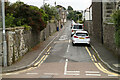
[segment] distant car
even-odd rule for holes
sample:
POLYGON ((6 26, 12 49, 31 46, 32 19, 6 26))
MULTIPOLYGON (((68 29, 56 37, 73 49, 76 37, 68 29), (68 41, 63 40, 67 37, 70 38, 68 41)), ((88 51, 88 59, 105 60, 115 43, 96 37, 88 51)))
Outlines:
POLYGON ((76 24, 72 19, 71 24, 71 29, 75 23, 76 24))
POLYGON ((90 43, 90 38, 87 31, 76 31, 76 32, 72 37, 72 42, 73 46, 78 43, 84 43, 89 45, 90 43))
POLYGON ((71 30, 72 30, 71 37, 77 32, 75 31, 82 31, 83 29, 83 24, 74 24, 71 30))

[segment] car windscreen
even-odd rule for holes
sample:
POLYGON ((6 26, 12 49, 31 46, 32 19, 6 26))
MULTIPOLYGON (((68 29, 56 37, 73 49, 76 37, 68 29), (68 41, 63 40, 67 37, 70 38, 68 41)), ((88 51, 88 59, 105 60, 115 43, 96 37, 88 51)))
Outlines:
POLYGON ((77 36, 88 36, 88 34, 86 33, 76 33, 77 36))
POLYGON ((82 25, 74 25, 73 29, 82 29, 82 25))

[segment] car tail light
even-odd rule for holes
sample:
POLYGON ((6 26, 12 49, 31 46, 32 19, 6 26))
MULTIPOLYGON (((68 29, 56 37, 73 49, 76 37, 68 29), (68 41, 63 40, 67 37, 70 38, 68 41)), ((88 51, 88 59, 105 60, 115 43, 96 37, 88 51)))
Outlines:
POLYGON ((91 37, 87 37, 85 38, 89 38, 91 37))
POLYGON ((74 31, 73 29, 72 32, 74 31))
POLYGON ((76 36, 74 36, 74 38, 79 38, 76 36))

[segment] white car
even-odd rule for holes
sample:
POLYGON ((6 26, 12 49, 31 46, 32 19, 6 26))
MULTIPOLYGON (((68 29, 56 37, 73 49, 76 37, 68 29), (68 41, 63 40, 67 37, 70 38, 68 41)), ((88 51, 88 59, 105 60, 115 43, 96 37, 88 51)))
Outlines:
POLYGON ((90 38, 87 31, 76 31, 76 32, 72 37, 72 42, 73 46, 78 43, 84 43, 89 45, 90 43, 90 38))
POLYGON ((72 30, 71 37, 77 32, 75 31, 82 31, 83 29, 83 24, 74 24, 71 30, 72 30))

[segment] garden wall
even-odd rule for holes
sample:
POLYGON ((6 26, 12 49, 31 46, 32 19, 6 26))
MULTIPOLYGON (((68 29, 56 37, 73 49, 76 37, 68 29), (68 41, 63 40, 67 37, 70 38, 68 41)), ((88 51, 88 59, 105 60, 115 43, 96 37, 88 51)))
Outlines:
POLYGON ((104 44, 108 49, 112 50, 115 54, 120 56, 120 47, 117 47, 115 43, 115 28, 113 24, 104 24, 103 27, 103 38, 104 44))
POLYGON ((40 32, 34 32, 30 30, 30 31, 25 30, 23 27, 11 28, 7 28, 6 31, 7 47, 8 51, 7 50, 8 54, 8 65, 11 65, 25 55, 29 50, 30 49, 36 45, 37 44, 43 41, 53 33, 56 31, 56 25, 53 23, 49 23, 45 29, 40 32))

